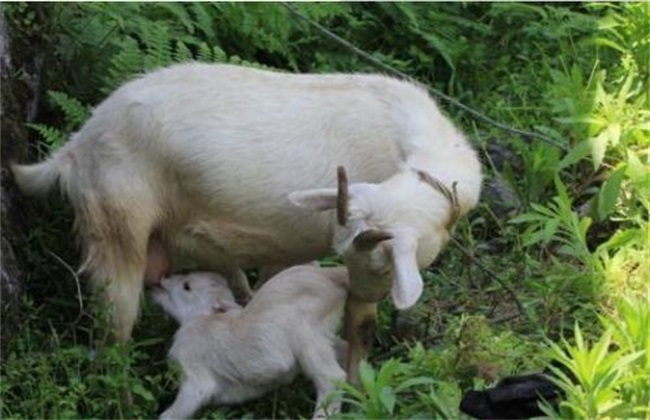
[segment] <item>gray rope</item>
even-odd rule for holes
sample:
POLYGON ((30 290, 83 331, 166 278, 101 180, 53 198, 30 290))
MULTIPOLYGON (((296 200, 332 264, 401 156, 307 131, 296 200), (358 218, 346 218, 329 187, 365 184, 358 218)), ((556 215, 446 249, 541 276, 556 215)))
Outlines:
POLYGON ((349 49, 357 55, 389 73, 423 87, 429 91, 435 96, 440 98, 468 113, 479 120, 492 125, 502 130, 526 137, 540 140, 567 151, 568 147, 553 139, 540 133, 519 129, 493 119, 489 117, 434 88, 423 84, 406 74, 383 62, 357 47, 348 41, 340 37, 318 23, 301 13, 292 5, 286 2, 280 3, 291 12, 294 16, 298 17, 317 29, 329 38, 349 49))

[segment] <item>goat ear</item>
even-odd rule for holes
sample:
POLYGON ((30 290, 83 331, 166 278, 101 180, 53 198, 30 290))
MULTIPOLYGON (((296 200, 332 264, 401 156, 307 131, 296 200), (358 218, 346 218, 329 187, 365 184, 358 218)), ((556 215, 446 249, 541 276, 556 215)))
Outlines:
POLYGON ((335 209, 337 206, 337 189, 331 188, 324 188, 320 189, 302 190, 291 192, 288 196, 289 200, 297 207, 317 211, 321 211, 335 209))
POLYGON ((369 229, 358 234, 353 240, 353 244, 356 249, 360 251, 371 251, 377 247, 382 241, 389 240, 393 238, 392 234, 388 232, 380 230, 373 229, 369 229))
POLYGON ((407 309, 414 305, 422 294, 423 288, 423 281, 418 268, 416 255, 417 243, 414 239, 410 239, 397 238, 393 241, 392 254, 394 269, 394 279, 391 291, 391 297, 396 308, 400 310, 407 309))
POLYGON ((222 299, 218 299, 213 303, 212 310, 215 313, 224 313, 234 309, 241 308, 237 303, 229 300, 222 299))

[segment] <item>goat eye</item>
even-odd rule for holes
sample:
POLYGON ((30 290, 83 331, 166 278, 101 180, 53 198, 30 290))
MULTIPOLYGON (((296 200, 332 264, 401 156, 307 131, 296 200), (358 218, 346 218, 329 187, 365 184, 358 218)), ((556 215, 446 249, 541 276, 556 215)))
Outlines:
POLYGON ((188 282, 185 282, 183 285, 184 290, 186 291, 190 291, 191 289, 191 288, 188 282))

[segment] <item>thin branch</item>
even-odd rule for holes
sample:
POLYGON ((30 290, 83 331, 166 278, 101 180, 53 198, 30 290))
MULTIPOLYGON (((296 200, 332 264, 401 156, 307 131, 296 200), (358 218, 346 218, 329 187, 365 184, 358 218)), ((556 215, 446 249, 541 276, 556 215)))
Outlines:
POLYGON ((79 314, 77 318, 73 323, 74 325, 80 320, 83 315, 84 307, 79 278, 76 271, 61 258, 57 255, 51 251, 47 250, 48 254, 49 254, 54 258, 64 267, 71 273, 75 281, 76 286, 77 290, 77 296, 79 304, 79 314))
POLYGON ((540 140, 566 151, 568 147, 551 138, 540 133, 519 129, 501 122, 495 120, 470 107, 434 88, 423 84, 406 74, 383 62, 357 47, 348 41, 342 38, 298 11, 292 4, 285 2, 280 3, 291 12, 295 16, 303 20, 329 38, 348 49, 357 55, 389 73, 418 85, 430 91, 433 95, 442 99, 470 114, 479 120, 492 125, 502 130, 526 137, 540 140))
POLYGON ((512 298, 516 305, 520 314, 526 318, 530 322, 534 324, 514 290, 499 276, 493 271, 487 267, 475 257, 452 235, 449 240, 474 264, 492 277, 496 281, 500 284, 503 289, 507 291, 512 298))

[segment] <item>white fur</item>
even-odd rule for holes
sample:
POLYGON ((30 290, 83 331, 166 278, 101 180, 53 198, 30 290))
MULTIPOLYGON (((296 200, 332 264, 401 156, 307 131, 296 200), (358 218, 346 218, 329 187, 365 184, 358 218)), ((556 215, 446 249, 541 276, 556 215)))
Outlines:
MULTIPOLYGON (((482 174, 475 152, 424 90, 410 83, 378 75, 294 75, 233 66, 192 63, 174 66, 147 74, 122 86, 95 109, 91 118, 72 139, 45 162, 31 166, 12 166, 16 179, 24 191, 44 192, 58 180, 72 203, 86 257, 84 265, 94 283, 107 293, 120 340, 130 337, 142 288, 148 238, 153 232, 172 250, 171 254, 194 260, 198 266, 244 282, 241 269, 270 265, 292 265, 320 258, 340 241, 334 239, 335 224, 329 214, 297 210, 288 198, 290 192, 332 187, 336 184, 336 166, 345 166, 352 183, 378 183, 377 188, 388 191, 391 177, 407 168, 421 168, 448 185, 457 180, 460 200, 465 211, 477 202, 482 174)), ((429 234, 419 226, 405 226, 403 230, 391 225, 401 252, 394 253, 396 273, 409 277, 435 257, 441 242, 441 233, 429 234)), ((400 218, 385 213, 407 210, 412 196, 403 194, 390 200, 373 199, 371 223, 387 224, 400 218)), ((393 296, 401 308, 410 305, 419 294, 416 289, 400 290, 402 282, 398 282, 393 296)), ((438 196, 427 220, 441 216, 446 205, 438 196)))
MULTIPOLYGON (((335 225, 334 248, 345 257, 352 280, 351 290, 360 297, 364 298, 362 289, 369 294, 374 275, 379 270, 392 270, 394 279, 391 291, 392 300, 398 309, 405 309, 415 304, 422 292, 423 284, 418 270, 431 264, 449 238, 448 226, 453 213, 452 204, 441 192, 419 178, 416 170, 407 168, 380 184, 356 183, 349 187, 348 221, 345 226, 335 225), (373 251, 374 261, 365 254, 361 257, 351 244, 362 231, 373 230, 388 233, 393 238, 379 243, 380 248, 386 248, 385 252, 373 251), (373 264, 381 269, 368 267, 373 264)), ((318 189, 291 193, 290 198, 297 206, 316 211, 330 210, 336 208, 337 189, 318 189)), ((461 215, 476 204, 476 199, 472 200, 468 196, 478 196, 480 185, 467 183, 459 185, 458 194, 461 215)))
POLYGON ((340 402, 329 396, 337 381, 345 381, 345 372, 336 359, 342 342, 336 336, 336 327, 341 317, 346 296, 347 272, 344 268, 322 268, 311 266, 299 266, 285 270, 264 284, 244 309, 237 305, 223 278, 212 273, 197 273, 165 279, 152 294, 153 299, 181 323, 169 355, 180 363, 185 375, 175 402, 162 414, 162 418, 188 418, 209 402, 220 404, 234 404, 258 397, 280 385, 288 383, 301 371, 313 381, 317 389, 317 404, 314 417, 335 414, 340 408, 340 402))

